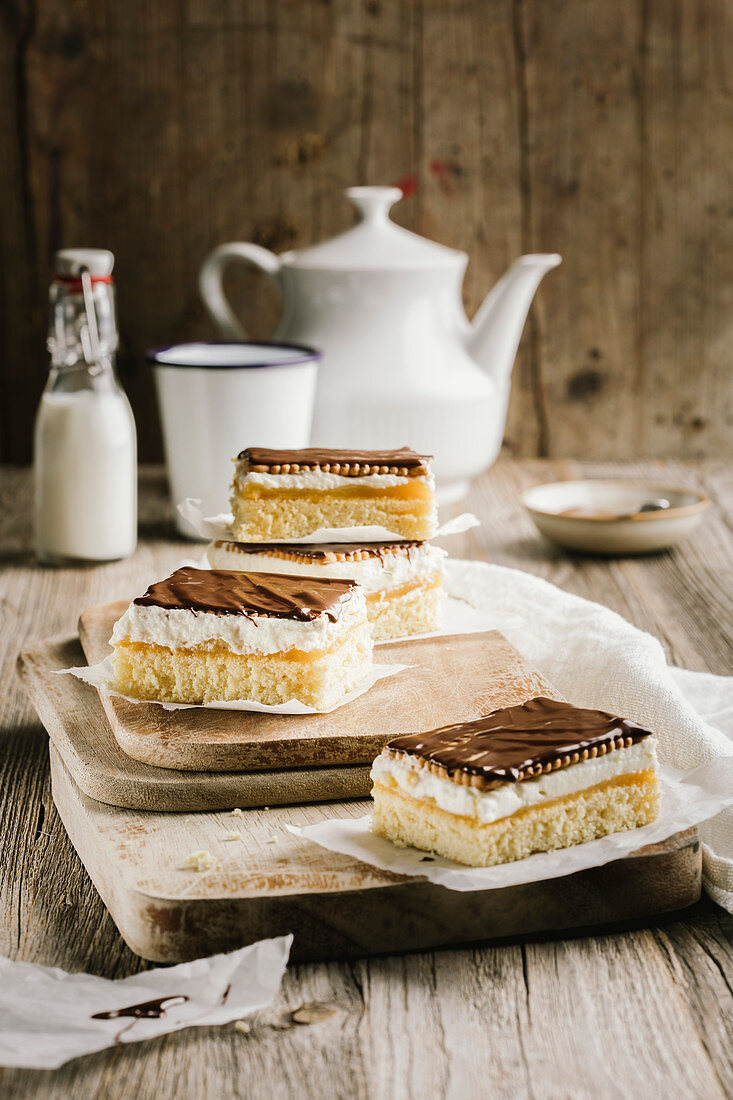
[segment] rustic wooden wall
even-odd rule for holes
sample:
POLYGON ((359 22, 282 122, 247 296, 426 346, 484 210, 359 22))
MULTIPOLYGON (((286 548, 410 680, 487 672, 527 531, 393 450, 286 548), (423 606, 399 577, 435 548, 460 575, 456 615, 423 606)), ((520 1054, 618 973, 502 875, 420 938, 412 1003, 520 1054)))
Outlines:
MULTIPOLYGON (((513 257, 523 251, 560 251, 565 263, 542 285, 517 362, 506 442, 513 452, 602 458, 660 454, 692 456, 733 450, 733 5, 727 0, 117 0, 4 0, 0 14, 0 445, 5 460, 28 461, 33 413, 45 375, 45 301, 53 249, 80 244, 107 246, 115 251, 122 334, 121 373, 135 405, 143 458, 156 458, 160 447, 153 393, 141 352, 151 344, 212 333, 196 292, 196 270, 209 248, 226 239, 251 239, 279 250, 322 238, 350 224, 340 190, 353 183, 402 183, 410 194, 395 211, 402 224, 472 254, 464 294, 470 311, 513 257)), ((272 293, 258 278, 232 274, 232 291, 254 335, 266 335, 277 314, 272 293)))

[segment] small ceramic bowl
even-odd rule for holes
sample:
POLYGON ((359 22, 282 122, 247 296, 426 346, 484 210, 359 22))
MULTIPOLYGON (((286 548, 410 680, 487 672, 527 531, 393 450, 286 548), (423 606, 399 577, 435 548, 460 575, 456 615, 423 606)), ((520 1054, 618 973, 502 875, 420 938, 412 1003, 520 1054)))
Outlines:
POLYGON ((525 492, 521 499, 539 530, 552 541, 573 550, 596 554, 615 555, 642 554, 661 550, 676 544, 698 526, 710 502, 706 495, 699 491, 639 481, 605 479, 556 482, 537 486, 525 492), (642 507, 652 502, 668 502, 668 507, 642 511, 642 507))

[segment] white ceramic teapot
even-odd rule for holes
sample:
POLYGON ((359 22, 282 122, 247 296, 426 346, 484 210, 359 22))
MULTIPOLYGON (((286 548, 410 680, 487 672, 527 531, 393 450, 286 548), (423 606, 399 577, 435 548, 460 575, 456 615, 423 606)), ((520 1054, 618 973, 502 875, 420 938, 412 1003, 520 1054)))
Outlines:
POLYGON ((282 294, 283 314, 273 339, 312 345, 323 351, 312 432, 314 446, 385 449, 403 445, 434 455, 439 500, 458 500, 465 494, 469 479, 489 466, 499 453, 504 431, 511 371, 529 305, 544 273, 562 262, 558 254, 522 256, 498 281, 470 324, 461 303, 461 287, 468 256, 411 233, 389 220, 389 207, 403 195, 397 187, 352 187, 345 193, 362 215, 359 224, 326 243, 278 256, 254 243, 228 243, 210 253, 199 274, 203 301, 225 337, 243 339, 245 334, 222 293, 222 270, 229 260, 238 259, 269 274, 282 294))

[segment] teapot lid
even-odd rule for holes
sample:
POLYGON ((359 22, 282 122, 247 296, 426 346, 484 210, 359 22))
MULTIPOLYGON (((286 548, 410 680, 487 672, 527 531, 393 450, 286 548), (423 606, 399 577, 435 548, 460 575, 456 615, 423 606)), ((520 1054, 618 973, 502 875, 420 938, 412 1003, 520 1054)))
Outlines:
POLYGON ((345 193, 360 213, 361 219, 357 225, 332 239, 283 258, 288 266, 310 268, 345 270, 408 270, 456 267, 466 260, 465 254, 419 236, 395 224, 389 217, 389 208, 404 195, 399 187, 360 186, 347 189, 345 193))

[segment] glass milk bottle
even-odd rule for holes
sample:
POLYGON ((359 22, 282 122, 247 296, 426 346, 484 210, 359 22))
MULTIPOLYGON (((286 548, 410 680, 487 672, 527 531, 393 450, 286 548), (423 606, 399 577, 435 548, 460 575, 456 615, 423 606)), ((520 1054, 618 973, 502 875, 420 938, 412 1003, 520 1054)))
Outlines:
POLYGON ((36 556, 42 561, 55 563, 108 561, 123 558, 135 551, 137 536, 137 485, 136 430, 131 408, 117 378, 114 363, 118 343, 112 270, 115 259, 109 250, 75 249, 57 252, 55 259, 55 278, 50 290, 50 325, 47 346, 51 354, 50 375, 36 416, 34 450, 36 556))

